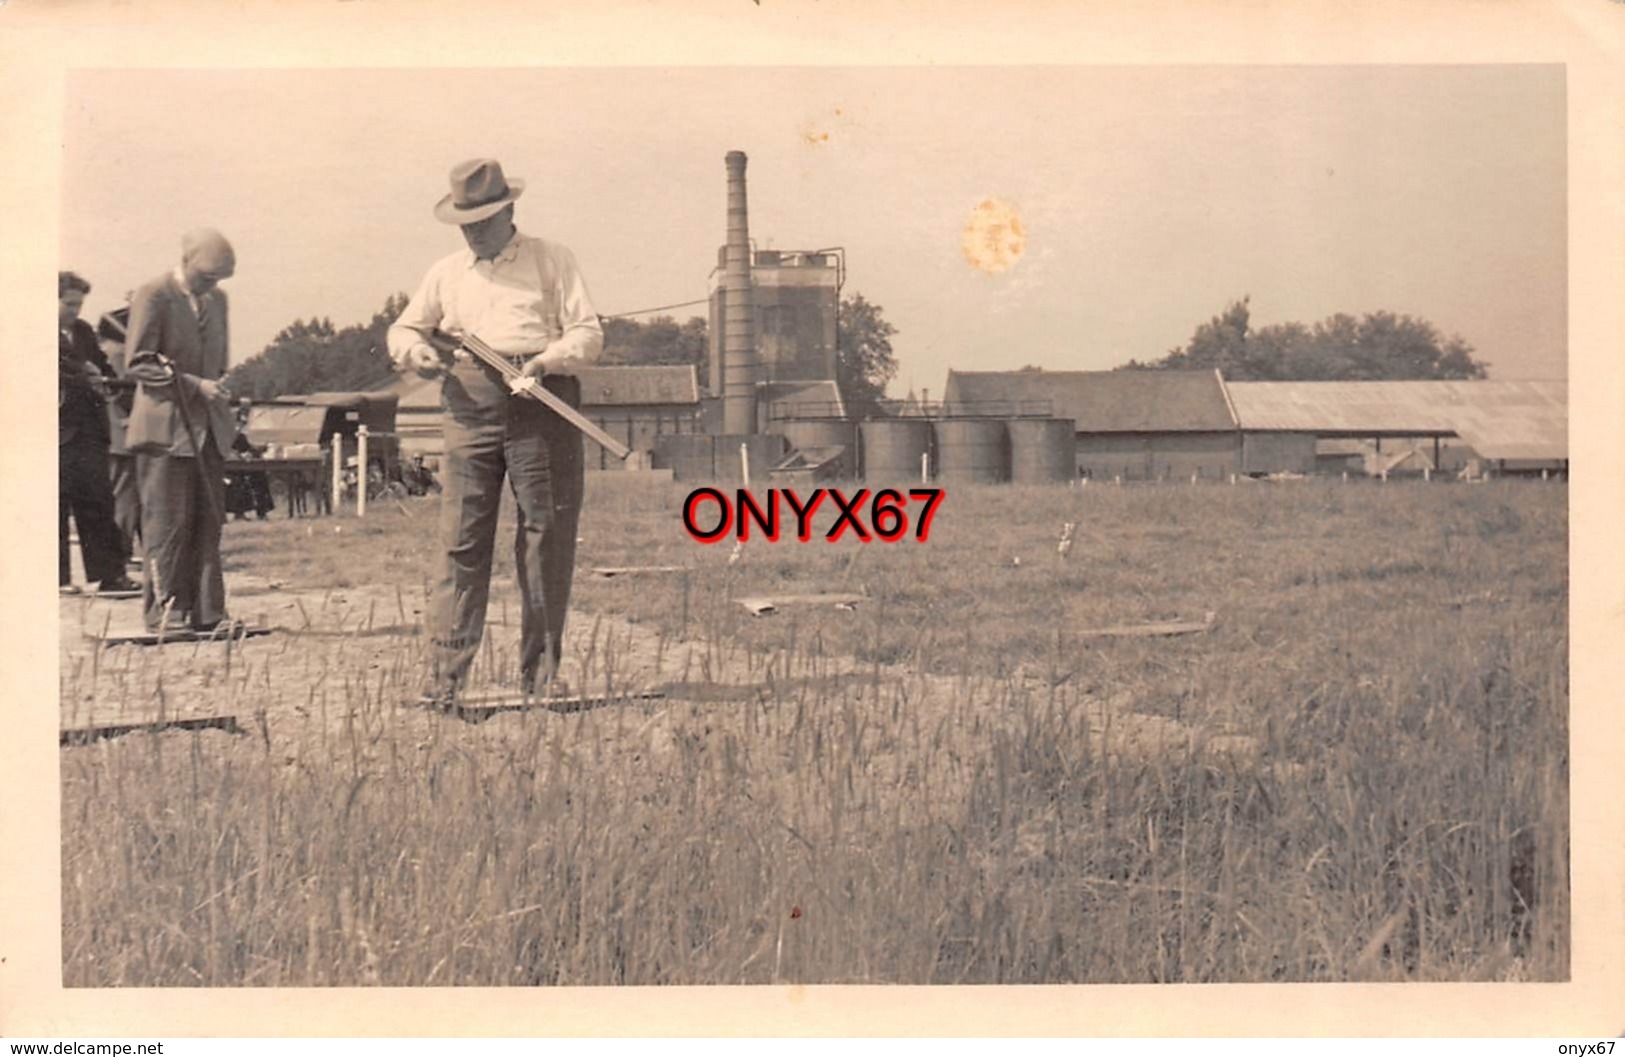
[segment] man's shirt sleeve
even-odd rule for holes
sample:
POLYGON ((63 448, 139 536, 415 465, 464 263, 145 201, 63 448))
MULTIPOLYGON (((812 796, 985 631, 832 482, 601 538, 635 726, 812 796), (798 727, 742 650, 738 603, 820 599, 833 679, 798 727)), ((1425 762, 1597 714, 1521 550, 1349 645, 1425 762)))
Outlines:
POLYGON ((439 293, 439 274, 441 269, 438 265, 430 268, 399 317, 389 328, 386 339, 389 353, 396 365, 400 366, 408 352, 419 343, 426 343, 427 337, 440 323, 444 314, 439 293))
POLYGON ((550 343, 542 355, 543 366, 548 373, 569 373, 577 368, 590 365, 599 358, 603 345, 603 331, 585 283, 573 254, 567 247, 553 247, 556 256, 557 298, 561 336, 550 343))

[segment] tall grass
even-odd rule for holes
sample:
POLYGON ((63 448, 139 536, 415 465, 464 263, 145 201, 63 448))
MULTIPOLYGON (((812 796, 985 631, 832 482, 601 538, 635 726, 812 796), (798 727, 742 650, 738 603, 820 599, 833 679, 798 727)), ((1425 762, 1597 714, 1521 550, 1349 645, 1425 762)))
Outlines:
MULTIPOLYGON (((1569 952, 1565 490, 1558 485, 1347 486, 952 490, 928 544, 747 545, 744 560, 689 542, 676 520, 681 490, 598 487, 583 523, 582 564, 695 564, 686 634, 698 659, 669 697, 570 714, 512 713, 475 726, 404 709, 419 646, 412 636, 294 638, 237 656, 239 708, 264 707, 259 734, 142 734, 63 751, 64 981, 70 985, 590 984, 828 982, 933 983, 1567 978, 1569 952), (872 601, 856 609, 752 618, 730 598, 774 588, 861 589, 872 601), (1083 640, 1079 628, 1209 611, 1219 616, 1213 633, 1176 639, 1083 640), (1134 743, 1132 717, 1159 717, 1177 734, 1150 747, 1134 743), (1066 520, 1081 523, 1071 558, 1053 553, 1066 520)), ((410 507, 315 538, 269 525, 233 526, 227 557, 241 569, 296 582, 419 583, 432 507, 410 507)), ((621 614, 675 648, 682 621, 678 579, 577 579, 581 611, 621 614)), ((138 679, 139 662, 111 658, 99 678, 138 679)), ((596 644, 593 679, 628 680, 596 644)), ((90 666, 64 667, 64 693, 82 694, 90 666)))

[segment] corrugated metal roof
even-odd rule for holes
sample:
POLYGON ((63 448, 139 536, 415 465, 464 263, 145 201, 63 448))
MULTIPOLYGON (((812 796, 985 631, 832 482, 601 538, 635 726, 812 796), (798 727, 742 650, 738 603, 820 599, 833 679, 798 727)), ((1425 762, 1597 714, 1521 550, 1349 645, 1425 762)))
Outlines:
POLYGON ((1567 459, 1567 407, 1565 382, 1477 380, 1465 381, 1319 382, 1232 382, 1227 385, 1243 430, 1285 430, 1323 434, 1410 435, 1457 434, 1485 459, 1567 459))
POLYGON ((580 368, 576 373, 581 382, 583 406, 606 406, 694 405, 700 402, 696 368, 691 365, 639 365, 580 368))
POLYGON ((945 405, 1031 404, 1048 400, 1053 416, 1072 419, 1078 433, 1199 432, 1228 431, 1237 428, 1218 374, 1212 371, 1035 371, 949 372, 944 398, 945 405))
POLYGON ((257 405, 250 408, 248 418, 243 431, 254 445, 262 447, 268 443, 284 444, 315 443, 321 440, 327 416, 327 407, 289 404, 257 405))

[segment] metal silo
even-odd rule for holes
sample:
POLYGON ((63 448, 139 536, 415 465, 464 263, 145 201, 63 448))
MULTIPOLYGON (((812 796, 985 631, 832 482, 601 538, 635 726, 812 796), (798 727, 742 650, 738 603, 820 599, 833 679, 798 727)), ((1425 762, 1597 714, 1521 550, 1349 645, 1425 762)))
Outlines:
POLYGON ((921 481, 921 459, 930 452, 932 432, 930 421, 921 419, 875 419, 862 422, 860 428, 864 480, 884 485, 917 482, 921 481))
POLYGON ((1009 458, 1006 426, 1004 420, 973 418, 935 420, 934 425, 939 480, 947 481, 995 483, 1009 480, 1009 458))
POLYGON ((1076 475, 1076 443, 1075 422, 1070 419, 1046 418, 1020 418, 1009 420, 1006 424, 1010 448, 1011 482, 1021 484, 1069 483, 1076 475))

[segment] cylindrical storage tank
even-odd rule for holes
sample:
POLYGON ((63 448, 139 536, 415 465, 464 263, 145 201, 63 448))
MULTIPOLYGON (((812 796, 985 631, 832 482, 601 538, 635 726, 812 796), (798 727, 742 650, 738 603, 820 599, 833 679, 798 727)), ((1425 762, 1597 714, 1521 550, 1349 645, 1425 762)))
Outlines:
POLYGON ((930 421, 920 419, 876 419, 862 422, 860 428, 862 447, 863 476, 866 480, 884 484, 898 484, 921 481, 921 459, 930 452, 932 432, 930 421))
POLYGON ((792 450, 801 450, 841 446, 854 454, 856 425, 851 420, 832 418, 774 420, 768 424, 767 432, 784 436, 792 450))
POLYGON ((1069 483, 1076 475, 1076 437, 1074 421, 1069 419, 1043 418, 1023 418, 1009 420, 1006 425, 1010 447, 1011 482, 1021 484, 1069 483))
POLYGON ((938 419, 934 424, 939 479, 943 481, 996 483, 1009 480, 1008 440, 1005 423, 1002 419, 938 419))

